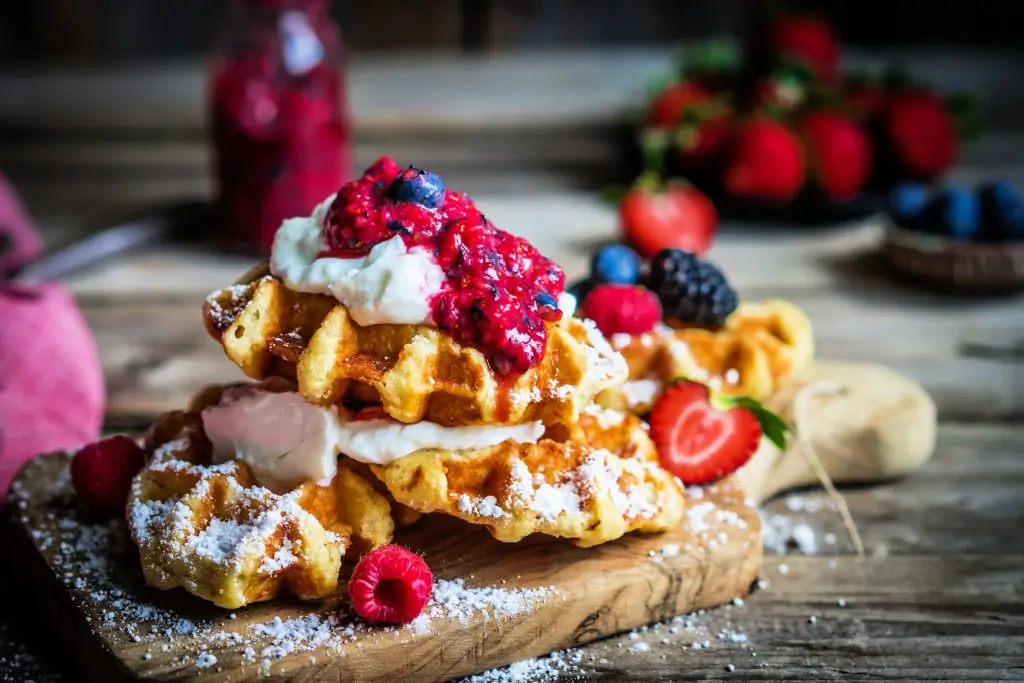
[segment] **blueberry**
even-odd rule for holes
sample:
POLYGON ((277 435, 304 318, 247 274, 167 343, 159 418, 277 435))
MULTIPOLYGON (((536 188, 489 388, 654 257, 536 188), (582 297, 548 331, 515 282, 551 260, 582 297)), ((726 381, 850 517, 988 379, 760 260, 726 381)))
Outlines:
POLYGON ((641 259, 635 251, 625 245, 614 244, 605 247, 594 254, 591 263, 591 278, 596 283, 634 284, 639 280, 641 267, 641 259))
POLYGON ((904 227, 916 227, 922 212, 928 203, 930 195, 930 189, 925 185, 919 183, 907 182, 898 186, 890 193, 889 200, 890 212, 895 222, 904 227))
POLYGON ((981 206, 977 195, 968 189, 956 187, 951 187, 941 195, 935 198, 925 210, 924 217, 929 231, 948 236, 958 240, 969 241, 978 236, 981 226, 981 206))
POLYGON ((399 173, 388 189, 388 195, 399 201, 415 203, 430 209, 437 209, 443 204, 445 196, 445 187, 439 175, 410 166, 399 173))
POLYGON ((1024 240, 1024 199, 1018 189, 1009 182, 1004 180, 986 184, 979 188, 978 194, 981 206, 984 238, 994 240, 1024 240))
POLYGON ((557 308, 557 300, 549 293, 543 291, 535 295, 534 299, 538 306, 542 308, 557 308))

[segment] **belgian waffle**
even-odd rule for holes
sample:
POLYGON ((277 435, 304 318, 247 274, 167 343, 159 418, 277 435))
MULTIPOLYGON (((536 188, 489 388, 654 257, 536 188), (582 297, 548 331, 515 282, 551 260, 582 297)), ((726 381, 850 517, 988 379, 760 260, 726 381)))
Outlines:
POLYGON ((676 479, 659 467, 657 454, 641 421, 632 415, 599 409, 581 415, 582 438, 568 441, 544 439, 535 444, 504 443, 493 447, 456 451, 422 450, 387 465, 371 467, 397 501, 423 512, 442 512, 486 527, 497 540, 515 543, 534 532, 571 539, 574 544, 587 547, 611 541, 631 531, 660 532, 671 528, 680 522, 684 508, 683 492, 676 479))
POLYGON ((308 481, 282 496, 257 485, 247 465, 234 461, 212 465, 212 449, 198 414, 177 411, 159 417, 146 437, 147 464, 133 481, 126 516, 133 539, 138 546, 146 582, 163 590, 181 587, 224 608, 233 608, 291 593, 302 599, 319 598, 336 591, 342 559, 391 541, 394 527, 387 499, 343 459, 330 485, 320 487, 308 481))
POLYGON ((264 268, 251 271, 239 284, 210 294, 203 309, 208 332, 222 344, 228 357, 253 379, 277 376, 296 379, 300 394, 313 404, 326 405, 349 399, 381 404, 387 414, 406 424, 427 420, 447 426, 481 424, 515 424, 538 420, 547 425, 574 425, 582 409, 600 392, 626 380, 627 365, 590 322, 567 316, 549 327, 546 353, 540 364, 510 381, 495 374, 479 350, 459 345, 446 334, 428 326, 381 324, 363 327, 353 322, 346 308, 328 296, 290 291, 264 268))
POLYGON ((642 414, 650 410, 664 386, 679 378, 685 378, 705 383, 723 394, 749 396, 761 400, 771 395, 788 379, 804 370, 814 357, 815 342, 811 322, 797 306, 783 300, 774 299, 759 303, 743 303, 727 320, 722 329, 717 330, 667 325, 644 335, 612 335, 610 345, 623 354, 629 367, 629 381, 620 385, 606 389, 598 395, 597 402, 605 407, 642 414))

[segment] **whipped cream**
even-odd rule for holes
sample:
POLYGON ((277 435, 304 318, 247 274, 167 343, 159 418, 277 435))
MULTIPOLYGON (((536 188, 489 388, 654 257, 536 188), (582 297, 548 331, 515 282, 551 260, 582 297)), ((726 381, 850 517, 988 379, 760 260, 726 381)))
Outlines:
POLYGON ((323 407, 310 404, 295 392, 274 392, 247 386, 226 391, 220 404, 203 409, 202 416, 205 431, 213 446, 215 463, 236 460, 249 464, 258 483, 276 492, 286 491, 306 481, 313 481, 320 485, 329 484, 336 471, 338 453, 365 463, 384 465, 422 449, 458 450, 491 446, 510 440, 521 443, 536 443, 545 431, 540 421, 508 426, 493 425, 449 427, 426 421, 408 425, 389 418, 350 421, 344 411, 335 406, 323 407))
POLYGON ((399 235, 374 246, 366 256, 349 259, 318 256, 328 248, 322 237, 323 221, 336 195, 332 195, 315 208, 311 216, 285 220, 276 233, 270 260, 270 271, 294 291, 331 295, 344 304, 355 322, 363 326, 386 323, 397 324, 433 324, 431 301, 446 287, 446 276, 429 251, 420 247, 407 248, 399 235))

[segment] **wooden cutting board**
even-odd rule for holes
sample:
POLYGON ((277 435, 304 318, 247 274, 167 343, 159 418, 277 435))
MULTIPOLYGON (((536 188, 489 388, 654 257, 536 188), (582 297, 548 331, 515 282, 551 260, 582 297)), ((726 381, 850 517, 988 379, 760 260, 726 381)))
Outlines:
MULTIPOLYGON (((75 506, 66 475, 68 456, 47 454, 26 465, 12 490, 3 529, 12 577, 43 611, 83 679, 101 681, 315 681, 442 681, 456 678, 727 602, 746 594, 757 577, 762 557, 761 525, 754 505, 777 491, 814 480, 799 445, 784 452, 765 446, 739 475, 702 490, 691 490, 684 524, 669 533, 651 536, 633 535, 596 548, 580 549, 555 539, 533 538, 518 544, 500 544, 483 531, 449 518, 431 517, 398 534, 396 541, 422 551, 440 584, 439 598, 415 624, 397 629, 363 626, 347 612, 344 596, 317 602, 277 601, 228 613, 181 591, 161 592, 143 586, 138 560, 121 521, 97 522, 83 518, 75 506)), ((834 478, 860 481, 907 472, 929 457, 934 443, 934 406, 919 386, 882 368, 819 363, 796 387, 825 380, 843 385, 844 394, 814 399, 815 426, 841 416, 840 428, 811 429, 808 436, 834 478)))

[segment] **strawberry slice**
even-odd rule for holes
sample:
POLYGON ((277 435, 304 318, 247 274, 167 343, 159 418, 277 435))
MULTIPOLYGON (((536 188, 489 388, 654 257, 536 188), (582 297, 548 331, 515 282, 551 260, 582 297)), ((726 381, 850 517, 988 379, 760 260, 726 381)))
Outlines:
POLYGON ((718 220, 717 212, 711 200, 697 188, 681 182, 670 182, 663 188, 651 187, 643 179, 623 197, 619 207, 620 224, 625 237, 644 256, 649 258, 666 248, 678 248, 703 256, 712 245, 717 230, 718 220))
POLYGON ((752 399, 712 396, 707 386, 696 382, 682 380, 669 387, 658 400, 650 415, 650 435, 657 448, 662 466, 686 484, 702 484, 730 474, 746 463, 758 448, 763 433, 781 448, 785 447, 785 423, 752 399))

